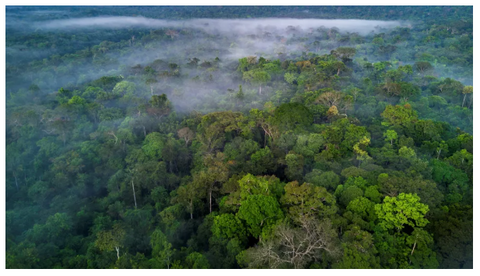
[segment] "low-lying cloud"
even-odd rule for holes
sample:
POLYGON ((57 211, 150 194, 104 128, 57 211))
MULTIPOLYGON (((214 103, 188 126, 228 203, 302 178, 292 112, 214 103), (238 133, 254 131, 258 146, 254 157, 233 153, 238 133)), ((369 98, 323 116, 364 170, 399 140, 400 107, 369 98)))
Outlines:
POLYGON ((375 31, 378 27, 383 28, 395 28, 406 23, 398 21, 361 20, 327 19, 282 19, 278 18, 268 19, 208 19, 174 20, 164 20, 141 17, 133 17, 115 16, 113 17, 97 17, 55 20, 43 22, 36 26, 40 29, 55 29, 62 30, 67 29, 90 28, 129 28, 133 27, 146 28, 183 28, 200 29, 209 33, 236 34, 253 34, 261 32, 266 32, 275 33, 292 27, 296 30, 301 30, 306 31, 312 28, 326 27, 327 28, 337 27, 342 32, 356 32, 363 35, 375 31))

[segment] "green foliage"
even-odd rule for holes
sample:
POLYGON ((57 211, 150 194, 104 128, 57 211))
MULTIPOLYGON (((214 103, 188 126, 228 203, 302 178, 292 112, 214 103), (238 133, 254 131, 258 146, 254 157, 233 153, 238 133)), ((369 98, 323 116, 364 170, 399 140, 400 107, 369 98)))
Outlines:
POLYGON ((162 158, 162 152, 165 145, 164 140, 160 133, 154 132, 149 134, 145 137, 144 144, 142 148, 145 154, 146 155, 151 158, 157 159, 157 160, 162 158))
POLYGON ((375 210, 380 222, 381 227, 386 230, 393 229, 400 231, 407 225, 414 227, 423 227, 427 225, 428 221, 425 217, 425 215, 429 210, 428 206, 419 202, 420 198, 415 194, 406 194, 402 193, 395 197, 386 196, 382 204, 375 205, 375 210))
POLYGON ((372 269, 381 267, 379 263, 378 257, 375 256, 378 251, 376 250, 374 242, 371 234, 365 231, 361 230, 358 226, 354 226, 351 230, 345 232, 343 239, 342 245, 343 249, 343 256, 342 260, 338 263, 334 264, 333 268, 338 269, 372 269))
POLYGON ((261 234, 268 235, 276 223, 283 218, 283 213, 277 200, 274 197, 259 194, 248 196, 241 204, 237 216, 246 223, 248 232, 257 239, 261 234))
POLYGON ((246 231, 244 226, 238 217, 232 214, 222 214, 214 218, 214 223, 212 227, 212 232, 215 236, 230 239, 236 238, 241 241, 246 235, 246 231))
POLYGON ((397 105, 395 106, 389 105, 381 115, 384 119, 384 124, 397 126, 398 125, 405 125, 411 122, 413 122, 417 120, 417 115, 415 111, 409 107, 406 107, 397 105))
POLYGON ((125 232, 119 224, 115 224, 112 230, 108 231, 101 231, 97 233, 97 238, 95 241, 95 245, 99 250, 104 251, 112 251, 117 250, 117 259, 120 255, 120 248, 123 247, 123 243, 125 238, 125 232))
POLYGON ((256 177, 251 174, 248 174, 238 181, 238 183, 240 190, 240 196, 241 200, 245 200, 248 196, 253 195, 261 195, 272 196, 276 198, 279 198, 283 192, 283 185, 278 178, 274 176, 268 177, 270 176, 262 176, 264 177, 258 176, 256 177))
POLYGON ((396 140, 397 140, 398 137, 397 132, 396 132, 393 130, 388 130, 384 133, 385 141, 390 142, 391 145, 393 145, 393 141, 396 140))
POLYGON ((301 180, 303 176, 304 160, 303 156, 292 151, 285 156, 285 162, 287 166, 285 173, 287 176, 289 180, 301 180))
POLYGON ((196 269, 207 269, 209 268, 209 264, 208 261, 205 256, 204 257, 201 253, 195 252, 193 252, 188 255, 185 260, 186 260, 187 268, 196 269))
POLYGON ((299 184, 295 181, 288 183, 285 187, 285 192, 280 201, 287 211, 288 217, 292 220, 298 222, 299 220, 310 219, 313 217, 326 218, 331 216, 337 212, 337 209, 334 196, 328 193, 325 188, 314 186, 308 183, 299 184))
POLYGON ((340 177, 332 171, 323 172, 319 170, 315 169, 313 171, 307 174, 306 173, 305 179, 308 183, 312 183, 313 185, 323 187, 328 189, 332 191, 336 189, 336 188, 340 183, 340 177))
POLYGON ((303 105, 299 103, 290 103, 281 105, 275 109, 274 118, 274 123, 278 126, 280 130, 297 129, 303 129, 309 126, 313 123, 313 117, 311 113, 308 108, 303 105))
POLYGON ((153 268, 170 268, 172 263, 174 250, 171 249, 172 245, 168 242, 167 238, 160 229, 157 229, 152 233, 150 242, 152 246, 153 268))

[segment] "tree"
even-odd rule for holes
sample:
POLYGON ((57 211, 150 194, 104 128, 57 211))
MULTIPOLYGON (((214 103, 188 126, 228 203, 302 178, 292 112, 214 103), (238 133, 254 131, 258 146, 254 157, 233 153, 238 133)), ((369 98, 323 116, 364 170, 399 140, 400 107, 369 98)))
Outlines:
POLYGON ((251 195, 260 195, 271 196, 277 199, 283 194, 283 185, 277 177, 273 176, 255 176, 251 174, 247 174, 238 181, 240 199, 243 200, 247 199, 251 195))
POLYGON ((264 132, 264 146, 266 146, 267 142, 267 137, 268 137, 274 142, 280 135, 279 131, 278 126, 276 126, 274 117, 269 114, 268 112, 257 110, 259 109, 251 109, 250 114, 254 119, 256 123, 256 125, 260 127, 264 132))
POLYGON ((303 220, 309 220, 317 217, 324 218, 329 217, 336 213, 337 209, 334 196, 327 192, 325 188, 314 186, 308 183, 306 183, 299 185, 297 181, 288 183, 285 187, 285 192, 280 201, 288 212, 289 218, 298 223, 303 220))
POLYGON ((257 151, 250 156, 250 163, 251 165, 249 171, 257 175, 261 175, 267 173, 265 172, 275 171, 276 169, 276 161, 274 157, 272 152, 268 146, 266 146, 266 147, 257 151))
POLYGON ((434 242, 433 238, 431 234, 424 230, 419 228, 415 228, 411 234, 406 239, 406 244, 408 248, 405 253, 409 255, 409 265, 414 268, 428 268, 433 269, 438 268, 439 264, 436 257, 436 253, 432 249, 434 242))
POLYGON ((473 92, 473 86, 465 86, 463 89, 462 94, 464 94, 463 102, 462 103, 462 107, 464 107, 465 101, 467 94, 472 94, 473 92))
POLYGON ((99 250, 104 251, 111 251, 115 250, 117 255, 117 259, 121 258, 120 257, 120 248, 123 247, 123 242, 125 238, 125 231, 120 224, 115 224, 112 230, 106 231, 101 231, 97 233, 97 238, 95 241, 95 245, 99 250))
POLYGON ((155 263, 154 268, 165 268, 165 266, 168 270, 173 262, 172 256, 173 257, 174 250, 171 249, 172 245, 168 241, 166 235, 159 229, 157 229, 152 233, 150 241, 152 248, 152 256, 155 263))
POLYGON ((414 150, 411 148, 404 146, 400 148, 398 152, 399 156, 409 160, 414 160, 416 158, 416 154, 414 150))
POLYGON ((153 95, 150 100, 149 102, 150 106, 147 109, 147 113, 153 115, 158 119, 159 119, 166 115, 170 113, 171 109, 171 104, 166 95, 164 94, 160 94, 162 95, 153 95))
POLYGON ((414 69, 422 74, 424 74, 432 70, 433 70, 433 66, 427 61, 418 61, 420 62, 415 62, 413 68, 414 66, 414 69))
POLYGON ((391 59, 391 55, 394 53, 397 48, 396 46, 388 44, 389 45, 380 45, 379 48, 379 52, 385 54, 383 55, 387 58, 385 59, 391 59))
POLYGON ((217 153, 216 157, 212 155, 207 155, 204 159, 204 165, 208 168, 206 172, 201 172, 197 175, 194 176, 194 181, 198 184, 194 184, 203 188, 206 192, 208 196, 209 206, 209 210, 211 214, 212 212, 213 192, 218 189, 218 186, 228 180, 229 174, 228 168, 224 162, 224 158, 225 158, 223 153, 217 153))
POLYGON ((243 73, 243 80, 259 86, 259 95, 263 94, 262 93, 262 86, 264 85, 271 80, 271 76, 265 71, 256 69, 256 70, 247 71, 243 73))
POLYGON ((192 183, 178 187, 177 192, 177 196, 175 199, 175 201, 181 204, 185 207, 185 209, 190 215, 190 219, 193 219, 193 213, 195 209, 195 207, 199 202, 200 198, 202 198, 205 191, 200 190, 198 186, 198 182, 190 182, 192 183))
POLYGON ((285 173, 289 180, 297 180, 301 181, 303 178, 304 172, 303 174, 304 168, 304 158, 303 156, 292 151, 290 151, 285 157, 285 163, 287 167, 285 170, 285 173))
POLYGON ((403 126, 411 122, 413 122, 417 120, 417 113, 410 107, 402 106, 398 105, 394 106, 390 105, 386 107, 384 111, 381 115, 384 119, 384 122, 381 124, 390 125, 403 125, 403 126))
POLYGON ((472 154, 465 149, 462 149, 462 150, 455 152, 453 155, 446 159, 451 165, 463 171, 468 175, 470 179, 472 179, 473 173, 473 154, 472 154))
POLYGON ((274 124, 278 127, 280 131, 293 130, 298 129, 296 128, 302 129, 306 128, 313 123, 313 116, 309 109, 303 105, 299 103, 287 103, 281 105, 275 109, 274 114, 273 120, 274 124))
POLYGON ((317 103, 324 105, 328 107, 337 106, 339 105, 344 95, 340 92, 334 91, 330 91, 332 92, 326 92, 321 94, 315 101, 317 103))
POLYGON ((378 252, 375 246, 372 235, 366 231, 361 230, 359 226, 355 225, 351 229, 345 232, 342 239, 343 255, 340 262, 333 265, 333 268, 338 269, 369 269, 380 268, 378 257, 376 255, 378 252))
POLYGON ((296 143, 293 149, 296 152, 302 155, 307 158, 312 158, 319 152, 322 147, 324 143, 324 139, 322 135, 316 133, 312 133, 308 135, 299 135, 298 134, 296 143))
POLYGON ((255 238, 259 238, 263 234, 268 235, 274 225, 283 218, 283 214, 281 210, 278 202, 274 197, 259 194, 247 196, 246 200, 242 201, 237 216, 246 223, 248 232, 255 238))
POLYGON ((375 210, 380 222, 375 230, 375 234, 376 244, 378 244, 379 254, 384 267, 417 268, 434 268, 438 267, 435 252, 432 250, 433 240, 430 234, 422 228, 430 222, 425 218, 425 214, 430 210, 428 206, 419 202, 420 198, 415 194, 406 194, 402 193, 397 197, 392 197, 386 196, 383 203, 375 205, 375 210))
POLYGON ((372 43, 378 46, 380 46, 384 44, 384 41, 382 37, 376 36, 378 37, 375 37, 372 41, 372 43))
POLYGON ((357 156, 357 160, 359 161, 359 165, 362 161, 367 161, 372 159, 365 150, 365 149, 370 143, 370 139, 365 136, 358 142, 358 143, 353 146, 353 150, 357 156))
POLYGON ((430 180, 426 180, 421 177, 400 177, 390 176, 386 174, 381 174, 378 178, 378 185, 382 193, 391 196, 398 196, 399 193, 405 193, 416 194, 422 199, 422 203, 427 204, 430 208, 434 208, 438 206, 442 201, 444 197, 441 191, 437 187, 437 183, 430 180))
POLYGON ((229 239, 237 238, 240 241, 245 239, 247 233, 245 228, 239 217, 232 214, 228 213, 226 214, 222 214, 214 217, 214 222, 211 230, 213 235, 224 238, 229 239))
POLYGON ((237 98, 239 102, 242 102, 244 100, 245 96, 244 92, 243 91, 242 85, 239 85, 239 90, 235 96, 236 100, 237 98))
POLYGON ((408 194, 402 193, 395 197, 386 196, 383 203, 375 205, 375 211, 380 221, 380 225, 384 230, 395 229, 400 232, 406 225, 413 227, 424 227, 428 222, 424 215, 430 210, 428 206, 419 202, 420 198, 415 194, 408 194))
POLYGON ((336 49, 331 51, 331 54, 338 58, 339 58, 345 63, 351 61, 353 56, 356 54, 356 49, 351 47, 339 47, 336 49))
POLYGON ((332 171, 329 171, 323 172, 319 170, 315 169, 313 171, 307 174, 306 173, 305 180, 306 182, 311 183, 316 186, 324 187, 325 188, 329 190, 334 191, 336 188, 340 183, 340 177, 332 171))
POLYGON ((393 141, 397 139, 398 137, 397 132, 393 130, 387 130, 383 135, 384 138, 385 136, 385 141, 390 141, 391 143, 391 145, 393 145, 393 141))
POLYGON ((244 252, 242 256, 244 264, 251 268, 255 268, 264 267, 273 269, 280 268, 296 268, 300 269, 305 267, 312 262, 321 262, 327 256, 334 257, 338 256, 340 252, 337 248, 336 234, 329 220, 321 221, 310 219, 302 219, 300 228, 295 228, 283 223, 277 226, 271 239, 261 241, 258 247, 253 247, 244 252))
POLYGON ((185 260, 186 260, 187 267, 191 269, 207 269, 209 268, 209 264, 207 258, 203 255, 202 254, 197 252, 193 252, 188 255, 185 260))
POLYGON ((289 72, 285 73, 284 78, 287 83, 291 84, 295 84, 297 82, 295 82, 297 78, 295 74, 291 73, 287 73, 289 72))
POLYGON ((346 208, 347 212, 342 215, 356 225, 360 226, 362 229, 371 230, 373 229, 374 222, 376 219, 375 208, 374 210, 375 203, 374 203, 365 197, 357 197, 349 202, 346 208))
POLYGON ((224 112, 213 112, 202 117, 200 125, 198 127, 197 138, 202 145, 203 150, 209 153, 223 146, 227 134, 240 135, 243 131, 247 131, 249 126, 245 126, 245 117, 241 113, 237 112, 226 111, 224 112))
POLYGON ((122 81, 118 83, 117 83, 114 88, 113 87, 112 93, 118 96, 122 96, 126 94, 131 94, 135 93, 136 87, 135 83, 134 83, 127 81, 122 81))

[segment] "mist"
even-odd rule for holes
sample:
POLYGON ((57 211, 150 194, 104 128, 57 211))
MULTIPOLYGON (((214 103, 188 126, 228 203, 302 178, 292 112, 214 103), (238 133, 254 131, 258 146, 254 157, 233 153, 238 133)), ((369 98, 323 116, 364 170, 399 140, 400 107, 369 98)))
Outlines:
POLYGON ((324 27, 329 28, 336 27, 342 32, 357 32, 360 34, 365 35, 380 28, 393 28, 409 24, 405 22, 395 21, 361 20, 357 20, 353 19, 349 20, 339 19, 335 20, 321 19, 294 19, 290 18, 282 19, 278 18, 260 19, 197 19, 176 21, 154 19, 142 17, 95 17, 91 18, 80 18, 61 20, 54 20, 41 23, 38 28, 54 30, 86 28, 129 28, 133 27, 150 28, 186 28, 199 29, 209 33, 218 33, 230 35, 238 35, 257 34, 263 32, 281 33, 289 26, 305 30, 313 28, 324 27))
MULTIPOLYGON (((106 33, 110 41, 124 43, 128 40, 129 46, 119 49, 102 46, 103 51, 93 54, 91 62, 85 62, 73 64, 60 64, 62 75, 52 72, 24 72, 23 76, 31 82, 37 83, 43 91, 53 92, 64 86, 73 87, 85 84, 101 77, 123 74, 124 68, 136 66, 147 66, 156 60, 180 65, 181 81, 170 84, 165 81, 154 84, 157 93, 164 93, 174 98, 173 103, 177 111, 184 112, 215 105, 207 101, 216 101, 218 94, 225 94, 228 89, 236 89, 245 82, 240 77, 225 73, 224 67, 230 72, 235 71, 240 58, 251 56, 261 57, 271 60, 294 60, 300 57, 306 58, 309 53, 317 55, 328 54, 333 50, 341 46, 354 47, 361 49, 367 47, 365 43, 378 33, 388 33, 400 28, 412 28, 417 23, 406 21, 390 21, 347 19, 305 19, 283 18, 241 19, 202 19, 170 20, 125 16, 102 16, 36 21, 30 24, 30 33, 56 33, 68 35, 79 34, 89 37, 95 37, 98 32, 106 33), (214 71, 208 72, 200 68, 191 68, 186 65, 194 58, 199 59, 199 64, 219 59, 221 64, 214 71), (140 32, 144 34, 148 30, 151 35, 158 32, 164 34, 170 32, 169 38, 140 41, 141 37, 133 34, 140 32), (357 42, 342 43, 336 40, 335 36, 356 36, 361 39, 357 42), (199 78, 215 78, 215 82, 205 82, 201 84, 192 80, 199 78), (120 33, 129 30, 130 35, 117 36, 116 32, 120 33)), ((7 49, 7 61, 14 62, 22 59, 39 59, 54 54, 54 50, 20 49, 25 46, 11 45, 7 49)), ((47 15, 67 15, 69 11, 49 10, 25 12, 37 17, 47 15)), ((356 57, 373 62, 382 61, 379 57, 357 51, 356 57)), ((393 55, 404 64, 414 64, 415 56, 393 55)), ((29 19, 24 20, 22 24, 14 24, 21 19, 16 16, 9 28, 25 30, 25 24, 29 19)), ((450 75, 442 69, 437 71, 437 77, 450 75)), ((267 86, 266 91, 274 92, 279 89, 267 86)), ((260 98, 268 101, 268 96, 264 95, 260 98)), ((283 75, 275 80, 283 81, 283 75)), ((91 47, 84 41, 85 48, 91 47)), ((16 85, 8 88, 18 88, 16 85)), ((213 111, 214 107, 207 109, 213 111)), ((100 43, 97 38, 96 44, 100 43)), ((469 83, 468 79, 463 81, 469 83)))

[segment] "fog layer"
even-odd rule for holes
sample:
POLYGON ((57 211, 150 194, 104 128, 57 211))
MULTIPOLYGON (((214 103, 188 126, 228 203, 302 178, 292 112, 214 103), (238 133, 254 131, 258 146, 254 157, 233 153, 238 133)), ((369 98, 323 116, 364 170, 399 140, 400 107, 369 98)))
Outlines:
POLYGON ((284 29, 290 26, 303 29, 317 28, 323 26, 328 28, 337 27, 343 32, 357 32, 361 34, 367 34, 379 27, 386 28, 392 28, 400 26, 405 23, 398 21, 358 20, 347 20, 309 19, 281 19, 277 18, 261 19, 198 19, 177 21, 153 19, 142 17, 93 17, 89 18, 81 18, 49 21, 39 24, 37 28, 54 29, 99 28, 127 28, 134 27, 157 28, 186 28, 201 29, 210 33, 239 34, 257 33, 259 31, 265 31, 274 32, 280 29, 284 29))

